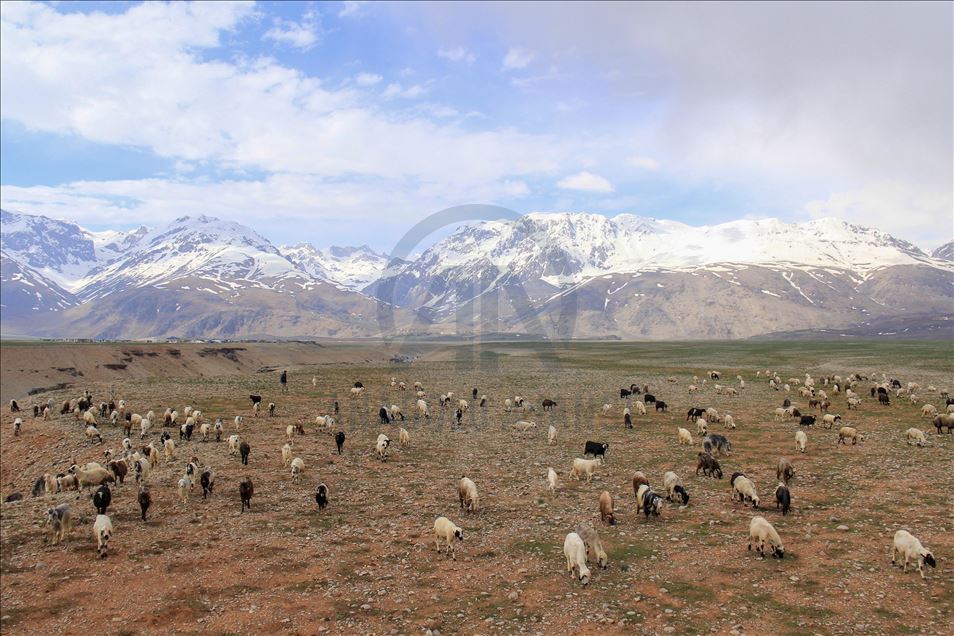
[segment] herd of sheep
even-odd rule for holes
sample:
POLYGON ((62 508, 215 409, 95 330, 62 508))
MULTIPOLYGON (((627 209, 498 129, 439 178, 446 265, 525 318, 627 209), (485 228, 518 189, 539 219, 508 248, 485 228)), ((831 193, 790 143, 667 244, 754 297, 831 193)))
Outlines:
MULTIPOLYGON (((149 485, 150 472, 160 461, 175 462, 178 451, 197 434, 203 441, 222 441, 226 427, 222 417, 211 420, 193 406, 161 413, 134 414, 126 400, 96 403, 89 392, 58 405, 60 415, 72 414, 91 444, 99 445, 122 430, 121 450, 105 449, 102 461, 70 466, 63 474, 44 473, 34 481, 33 497, 69 491, 90 491, 96 514, 92 528, 98 556, 105 559, 114 530, 108 513, 114 488, 131 478, 137 484, 141 520, 146 521, 153 495, 149 485), (105 422, 113 426, 105 437, 99 429, 105 422), (138 444, 130 438, 135 429, 139 436, 138 444), (153 438, 153 426, 162 431, 153 438)), ((954 432, 954 401, 945 391, 884 378, 876 383, 861 375, 824 377, 818 382, 808 374, 783 381, 776 373, 758 371, 755 379, 766 378, 770 388, 789 396, 793 388, 819 415, 805 413, 787 397, 773 413, 775 420, 795 420, 799 427, 794 436, 796 451, 807 454, 810 441, 806 432, 819 423, 828 429, 838 428, 836 444, 864 442, 864 435, 854 427, 843 425, 841 416, 831 412, 834 400, 843 399, 847 408, 857 408, 863 392, 887 406, 892 397, 918 405, 920 395, 933 395, 945 405, 942 414, 931 402, 920 406, 920 414, 931 419, 938 434, 954 432)), ((723 479, 720 458, 732 457, 732 444, 727 437, 709 430, 718 423, 728 432, 738 428, 733 416, 708 406, 689 408, 685 420, 694 425, 698 441, 687 427, 676 427, 678 445, 698 448, 696 477, 723 479)), ((608 559, 596 529, 586 521, 564 536, 565 571, 585 586, 591 579, 590 566, 607 567, 608 559)), ((631 481, 637 509, 647 520, 661 516, 669 503, 686 508, 691 498, 680 476, 671 470, 662 475, 662 494, 656 492, 646 474, 636 470, 631 481)), ((191 455, 176 484, 175 495, 186 505, 198 484, 204 498, 215 493, 215 471, 191 455)), ((936 566, 935 556, 911 533, 900 529, 894 536, 891 563, 912 564, 924 578, 923 565, 936 566)), ((785 554, 783 539, 765 516, 751 517, 747 548, 782 560, 785 554)), ((590 482, 606 460, 609 443, 589 440, 569 467, 568 478, 590 482)), ((663 412, 668 406, 651 393, 651 387, 632 384, 618 393, 625 402, 623 426, 632 428, 632 413, 645 416, 648 404, 663 412)), ((295 455, 294 437, 305 432, 301 421, 286 428, 287 439, 280 450, 282 468, 294 483, 305 477, 306 465, 302 457, 295 455)), ((464 529, 446 516, 439 516, 432 527, 437 551, 456 559, 455 544, 464 541, 464 529)), ((796 473, 793 464, 784 456, 776 462, 775 508, 786 516, 792 508, 791 483, 796 473)), ((70 535, 76 512, 64 502, 46 511, 50 545, 57 545, 70 535)), ((755 482, 739 470, 728 479, 733 499, 758 510, 763 503, 755 482)), ((481 509, 477 484, 465 474, 456 485, 461 515, 475 514, 481 509)), ((439 395, 440 408, 453 408, 458 424, 472 403, 486 409, 490 399, 473 388, 471 400, 456 399, 452 392, 439 395)), ((231 421, 236 432, 227 436, 227 454, 248 465, 252 447, 240 436, 245 417, 237 414, 231 421)), ((332 414, 319 414, 314 421, 319 431, 333 434, 338 455, 342 453, 347 435, 337 425, 338 402, 332 414)), ((609 490, 599 494, 600 520, 606 526, 616 525, 615 503, 609 490)), ((413 383, 417 417, 420 421, 431 416, 423 383, 413 383)), ((406 419, 397 403, 381 407, 378 412, 382 426, 406 419)), ((504 411, 533 413, 536 407, 520 396, 503 400, 504 411)), ((387 462, 392 442, 387 433, 379 433, 373 448, 374 457, 387 462)), ((250 508, 255 489, 247 476, 238 485, 242 513, 250 508)), ((11 399, 14 436, 29 434, 18 403, 11 399)), ((916 427, 903 433, 908 445, 928 446, 928 436, 916 427)), ((329 505, 329 487, 321 482, 312 491, 319 511, 329 505)), ((33 417, 48 420, 57 406, 52 400, 32 406, 33 417)), ((746 382, 738 375, 736 386, 714 385, 717 394, 742 396, 746 382)), ((704 379, 694 377, 688 393, 695 395, 708 380, 719 381, 721 373, 710 370, 704 379)), ((552 467, 547 467, 546 488, 552 494, 559 488, 559 473, 552 467)), ((537 428, 534 421, 519 420, 510 427, 518 436, 537 428)), ((403 426, 397 427, 400 446, 409 447, 412 434, 403 426)), ((262 397, 251 394, 252 417, 260 416, 262 397)), ((558 430, 550 424, 546 444, 558 444, 558 430)), ((356 381, 349 391, 352 398, 361 396, 366 387, 356 381)), ((407 383, 391 378, 390 388, 407 391, 407 383)), ((611 418, 615 405, 603 404, 599 414, 611 418)), ((540 402, 544 412, 559 406, 551 399, 540 402)), ((19 491, 6 497, 5 502, 16 502, 24 497, 19 491)), ((264 407, 269 416, 276 414, 275 402, 264 407)))

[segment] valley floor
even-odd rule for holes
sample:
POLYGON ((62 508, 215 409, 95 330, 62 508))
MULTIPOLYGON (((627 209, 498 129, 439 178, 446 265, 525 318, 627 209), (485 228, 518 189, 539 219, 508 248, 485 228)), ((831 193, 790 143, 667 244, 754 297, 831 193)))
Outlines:
MULTIPOLYGON (((846 412, 844 395, 834 397, 832 410, 867 436, 858 446, 837 445, 837 430, 812 427, 806 455, 795 451, 796 422, 773 420, 786 393, 772 390, 756 370, 774 369, 784 378, 860 372, 954 391, 954 353, 950 342, 848 343, 632 343, 415 345, 408 365, 387 362, 399 350, 370 345, 326 346, 309 351, 269 349, 266 361, 226 361, 233 366, 166 372, 93 370, 71 379, 72 386, 27 397, 26 388, 48 385, 16 377, 66 354, 55 345, 25 345, 12 359, 3 347, 3 399, 63 401, 89 388, 98 402, 113 391, 138 413, 193 404, 212 420, 221 416, 232 435, 235 415, 246 417, 239 433, 253 449, 247 468, 220 443, 194 440, 177 445, 175 462, 160 462, 149 479, 154 503, 146 523, 140 521, 134 482, 115 487, 110 512, 115 531, 108 558, 97 561, 90 498, 72 492, 30 499, 32 483, 41 473, 101 459, 105 448, 120 450, 123 431, 102 423, 103 446, 89 444, 72 416, 55 416, 49 423, 26 416, 21 436, 12 436, 12 417, 4 404, 0 432, 0 487, 4 496, 20 490, 26 501, 1 505, 0 628, 5 633, 421 633, 428 628, 447 634, 671 633, 836 634, 950 633, 954 610, 954 435, 938 435, 916 405, 895 397, 887 408, 867 397, 868 383, 861 383, 861 410, 846 412), (718 481, 693 474, 699 446, 679 446, 676 431, 684 422, 690 405, 731 412, 739 428, 710 427, 732 440, 733 452, 720 459, 726 478, 718 481), (596 525, 610 558, 586 588, 566 576, 562 539, 584 519, 596 525), (659 492, 665 470, 678 472, 691 496, 688 508, 669 505, 658 520, 636 515, 631 480, 635 470, 644 471, 659 492), (910 529, 939 559, 925 579, 890 565, 891 538, 898 528, 910 529), (785 560, 763 559, 746 550, 749 519, 760 513, 776 526, 786 547, 785 560), (624 430, 619 387, 647 383, 670 410, 634 417, 634 430, 624 430), (215 495, 203 501, 200 487, 184 505, 176 496, 176 484, 191 456, 217 471, 215 495), (607 460, 591 483, 571 481, 566 473, 588 439, 610 442, 607 460), (65 501, 84 517, 63 545, 47 545, 44 509, 65 501), (447 515, 466 531, 455 561, 436 553, 431 528, 439 515, 447 515), (794 462, 793 513, 784 518, 774 507, 775 463, 783 455, 794 462), (743 470, 756 484, 764 504, 759 512, 731 500, 728 475, 743 470), (449 390, 469 400, 473 386, 490 399, 485 409, 472 402, 459 428, 436 398, 449 390), (305 461, 305 478, 295 484, 280 459, 288 425, 302 422, 307 433, 293 438, 294 454, 305 461), (344 455, 336 455, 331 434, 315 431, 314 416, 330 412, 335 399, 340 403, 339 427, 347 433, 344 455), (475 480, 483 509, 466 517, 458 508, 456 482, 464 474, 475 480), (402 406, 412 444, 398 447, 398 425, 379 425, 378 407, 394 403, 402 406), (425 384, 433 417, 416 419, 412 392, 390 387, 390 378, 425 384), (599 526, 598 496, 606 489, 616 498, 618 526, 599 526), (720 396, 701 377, 717 368, 725 385, 747 384, 739 397, 720 396), (252 511, 240 513, 238 483, 247 476, 256 484, 252 511), (536 413, 505 413, 504 399, 518 394, 537 405, 536 413), (252 416, 249 393, 277 403, 276 417, 252 416), (387 463, 374 457, 373 442, 381 431, 394 441, 387 463), (907 446, 903 432, 912 425, 926 430, 929 446, 907 446), (312 492, 321 481, 330 487, 330 507, 319 513, 312 492), (561 476, 557 494, 547 494, 545 479, 551 465, 561 476), (291 393, 278 394, 277 371, 288 365, 291 393), (536 428, 519 437, 509 427, 519 419, 535 420, 536 428), (355 380, 367 387, 359 398, 348 397, 355 380), (551 413, 539 411, 544 397, 559 403, 551 413), (551 423, 559 431, 555 445, 545 440, 551 423), (609 418, 599 415, 602 403, 612 404, 609 418), (695 375, 702 391, 688 395, 695 375)), ((921 391, 922 401, 942 405, 940 394, 921 391)), ((791 400, 808 407, 792 388, 791 400)))

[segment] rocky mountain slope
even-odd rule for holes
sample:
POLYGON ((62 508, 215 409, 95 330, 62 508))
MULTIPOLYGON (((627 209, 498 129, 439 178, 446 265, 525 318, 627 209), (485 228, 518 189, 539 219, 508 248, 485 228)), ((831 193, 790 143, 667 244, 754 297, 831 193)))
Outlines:
POLYGON ((249 227, 205 216, 180 218, 165 226, 128 232, 90 232, 73 223, 3 211, 2 231, 3 325, 7 334, 108 338, 182 337, 220 338, 521 333, 560 337, 685 338, 740 338, 781 331, 847 327, 890 316, 951 315, 954 298, 954 267, 944 246, 930 256, 913 245, 879 231, 828 218, 794 225, 774 220, 742 221, 699 227, 630 215, 531 214, 514 221, 492 221, 463 226, 413 260, 391 262, 366 246, 318 248, 308 244, 276 247, 249 227))

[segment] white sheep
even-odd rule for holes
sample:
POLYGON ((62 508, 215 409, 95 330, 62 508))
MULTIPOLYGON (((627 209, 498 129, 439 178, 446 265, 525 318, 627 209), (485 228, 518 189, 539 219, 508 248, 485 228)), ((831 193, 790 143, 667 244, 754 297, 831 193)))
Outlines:
POLYGON ((602 459, 598 457, 593 459, 574 458, 569 475, 569 478, 584 479, 589 483, 592 479, 595 469, 602 464, 602 459))
POLYGON ((680 445, 693 445, 693 439, 690 431, 684 428, 679 427, 677 432, 678 436, 678 440, 680 445))
POLYGON ((441 545, 442 541, 446 543, 447 554, 456 560, 454 545, 454 538, 462 542, 464 538, 463 530, 457 526, 446 517, 441 516, 436 519, 434 525, 434 531, 436 546, 439 554, 441 551, 441 545))
POLYGON ((252 406, 253 412, 253 416, 257 418, 260 410, 260 402, 254 402, 252 406))
POLYGON ((376 454, 381 461, 386 461, 390 440, 386 435, 382 433, 377 438, 375 449, 376 454))
POLYGON ((592 574, 586 564, 586 549, 585 544, 581 537, 574 531, 566 535, 564 546, 564 553, 566 560, 566 569, 570 576, 578 579, 583 585, 587 585, 592 574))
POLYGON ((281 449, 282 463, 283 467, 287 467, 292 459, 292 442, 287 442, 281 449))
POLYGON ((864 436, 853 427, 844 426, 839 431, 838 444, 847 444, 847 440, 851 440, 853 445, 857 444, 858 441, 864 441, 864 436))
POLYGON ((244 419, 242 415, 236 415, 233 421, 235 426, 236 431, 240 430, 241 425, 244 419))
POLYGON ((706 419, 700 417, 696 419, 697 431, 697 435, 704 436, 708 434, 708 423, 706 419))
POLYGON ((804 431, 800 430, 796 432, 795 437, 796 449, 800 451, 801 453, 805 453, 808 439, 807 435, 804 431))
POLYGON ((459 399, 458 403, 458 407, 462 412, 466 412, 469 406, 469 402, 467 400, 463 399, 459 399))
POLYGON ((646 415, 647 413, 645 403, 639 400, 633 401, 633 406, 636 410, 637 415, 646 415))
POLYGON ((663 481, 665 489, 667 493, 667 499, 674 502, 681 501, 683 505, 688 505, 689 496, 677 474, 672 471, 667 471, 664 475, 663 481))
POLYGON ((512 430, 519 433, 523 433, 535 428, 536 428, 536 422, 520 420, 511 425, 512 430))
MULTIPOLYGON (((91 441, 95 440, 96 444, 101 444, 103 440, 101 435, 97 428, 93 425, 87 425, 85 429, 85 436, 91 441)), ((16 431, 18 434, 19 426, 16 426, 16 431)))
POLYGON ((113 532, 113 528, 110 517, 104 514, 98 514, 93 525, 93 533, 97 543, 97 552, 100 558, 106 558, 107 554, 108 544, 113 532))
POLYGON ((168 438, 163 442, 165 456, 167 461, 173 460, 175 456, 175 443, 172 438, 168 438))
POLYGON ((575 530, 576 534, 582 539, 586 548, 586 555, 588 564, 591 560, 601 568, 605 569, 608 564, 608 555, 603 547, 597 531, 590 522, 581 522, 575 530))
POLYGON ((612 408, 612 405, 608 404, 603 404, 601 408, 602 415, 605 416, 603 417, 608 416, 609 413, 612 408))
POLYGON ((204 422, 200 427, 199 431, 202 437, 202 442, 208 441, 208 436, 212 429, 212 426, 208 422, 204 422))
POLYGON ((140 426, 141 439, 145 438, 149 432, 152 424, 151 420, 147 419, 142 419, 140 426))
POLYGON ((228 439, 228 453, 231 457, 239 453, 239 449, 241 437, 237 434, 231 434, 228 439))
POLYGON ((350 390, 350 394, 352 398, 354 398, 360 395, 363 391, 363 387, 352 387, 350 390))
POLYGON ((304 461, 299 457, 295 457, 291 462, 291 474, 292 480, 298 482, 305 468, 304 461))
POLYGON ((908 445, 926 446, 927 440, 923 431, 917 428, 908 428, 905 434, 908 445))
POLYGON ((698 387, 694 384, 690 384, 688 387, 688 391, 691 395, 692 394, 698 391, 698 387))
POLYGON ((739 495, 739 500, 744 503, 747 500, 752 502, 753 508, 759 508, 760 499, 757 493, 755 485, 752 481, 743 475, 738 475, 734 480, 732 484, 735 493, 739 495))
POLYGON ((416 403, 419 417, 429 418, 429 409, 427 404, 424 399, 418 399, 416 403))
POLYGON ((406 447, 410 445, 410 434, 405 428, 401 427, 399 431, 399 441, 401 446, 406 447))
POLYGON ((784 549, 780 537, 774 527, 763 516, 754 516, 750 523, 750 535, 747 549, 751 550, 754 542, 757 552, 761 555, 765 556, 765 546, 766 542, 771 546, 772 555, 780 559, 784 558, 784 549))
POLYGON ((548 433, 548 444, 551 445, 555 443, 557 436, 557 430, 555 426, 549 424, 548 433))
POLYGON ((896 565, 896 557, 904 557, 903 566, 903 572, 905 572, 909 561, 914 560, 917 564, 917 570, 920 574, 922 579, 925 578, 923 570, 923 564, 926 563, 932 567, 936 567, 936 561, 932 553, 923 546, 919 540, 906 530, 899 530, 895 533, 892 548, 892 565, 896 565))
POLYGON ((466 513, 474 513, 478 511, 479 505, 479 497, 476 485, 473 481, 465 476, 462 476, 458 483, 458 492, 460 507, 466 513))
POLYGON ((187 503, 193 484, 191 477, 188 475, 184 475, 178 482, 178 491, 180 499, 183 503, 187 503))
POLYGON ((921 408, 920 412, 922 416, 933 417, 937 415, 937 408, 932 404, 924 404, 921 408))
POLYGON ((504 402, 505 410, 506 413, 510 413, 512 410, 513 403, 512 403, 511 399, 507 398, 504 402))
POLYGON ((297 430, 295 425, 287 425, 286 428, 286 435, 289 439, 293 438, 296 431, 297 430))
POLYGON ((725 427, 731 429, 735 429, 736 427, 733 416, 727 412, 723 418, 723 422, 725 427))
POLYGON ((551 493, 555 493, 558 486, 558 476, 555 470, 551 467, 548 467, 547 480, 548 488, 551 493))
POLYGON ((782 408, 783 407, 779 407, 774 410, 774 417, 775 421, 779 421, 784 419, 787 416, 786 409, 782 408))

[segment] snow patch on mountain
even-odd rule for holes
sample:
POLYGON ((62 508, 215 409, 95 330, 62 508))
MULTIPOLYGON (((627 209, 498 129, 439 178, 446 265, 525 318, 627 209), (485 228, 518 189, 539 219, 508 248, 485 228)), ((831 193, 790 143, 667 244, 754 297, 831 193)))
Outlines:
POLYGON ((388 257, 373 250, 366 245, 355 247, 342 247, 334 246, 319 249, 308 243, 300 243, 292 246, 283 246, 279 248, 280 253, 303 270, 315 277, 329 281, 345 289, 356 291, 361 291, 371 283, 379 279, 387 266, 388 257))

